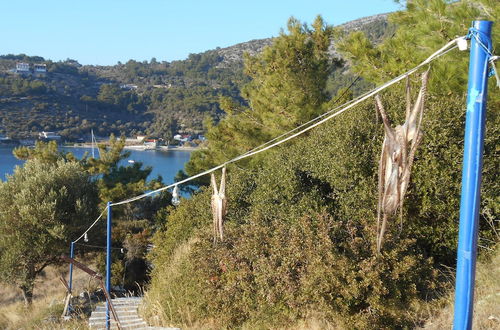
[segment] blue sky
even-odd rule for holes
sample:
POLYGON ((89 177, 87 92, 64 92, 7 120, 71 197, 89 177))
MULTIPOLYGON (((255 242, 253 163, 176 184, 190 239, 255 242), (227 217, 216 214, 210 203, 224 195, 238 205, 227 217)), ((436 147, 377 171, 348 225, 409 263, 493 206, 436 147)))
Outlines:
POLYGON ((84 64, 110 65, 129 60, 149 60, 153 57, 160 61, 169 61, 183 59, 189 55, 218 47, 225 47, 250 40, 276 36, 289 17, 293 16, 304 22, 311 23, 317 14, 321 14, 327 23, 335 25, 361 17, 398 10, 400 6, 391 0, 313 0, 309 1, 289 0, 248 0, 244 1, 232 0, 141 0, 24 0, 20 1, 0 0, 0 54, 20 54, 37 55, 54 60, 75 59, 84 64))

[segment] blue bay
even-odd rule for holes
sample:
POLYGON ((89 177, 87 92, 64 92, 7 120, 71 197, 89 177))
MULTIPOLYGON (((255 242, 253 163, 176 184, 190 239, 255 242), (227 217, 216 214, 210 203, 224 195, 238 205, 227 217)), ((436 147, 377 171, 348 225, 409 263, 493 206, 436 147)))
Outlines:
MULTIPOLYGON (((126 150, 130 152, 130 157, 122 161, 119 165, 127 166, 129 165, 128 161, 132 160, 136 162, 142 162, 144 166, 152 166, 152 172, 148 178, 150 180, 155 178, 159 175, 162 175, 164 184, 170 184, 174 182, 174 178, 178 171, 183 169, 185 164, 190 158, 190 151, 156 151, 150 150, 146 151, 138 150, 126 150)), ((6 175, 13 173, 15 166, 23 164, 25 162, 15 158, 12 153, 13 148, 9 147, 0 147, 0 180, 6 180, 6 175)), ((86 152, 90 155, 92 150, 89 148, 85 148, 63 147, 61 150, 74 153, 76 157, 81 158, 86 152)))

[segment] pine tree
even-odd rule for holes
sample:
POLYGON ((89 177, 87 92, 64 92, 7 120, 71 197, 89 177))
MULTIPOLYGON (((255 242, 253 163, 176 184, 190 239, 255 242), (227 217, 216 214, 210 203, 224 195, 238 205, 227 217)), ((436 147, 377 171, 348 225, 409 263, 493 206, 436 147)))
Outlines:
MULTIPOLYGON (((374 83, 379 84, 405 72, 423 61, 436 50, 455 38, 467 34, 472 21, 483 19, 497 21, 500 16, 500 2, 493 0, 466 0, 460 1, 438 0, 415 0, 407 2, 406 9, 389 15, 389 21, 397 27, 395 34, 378 45, 371 43, 363 32, 355 32, 339 41, 338 46, 341 52, 352 64, 352 69, 366 79, 374 83)), ((462 52, 454 50, 441 59, 434 61, 431 65, 432 72, 429 87, 430 91, 435 94, 446 95, 465 92, 467 84, 468 52, 462 52)), ((494 49, 499 49, 500 35, 500 27, 494 23, 492 37, 494 49)))
POLYGON ((311 28, 291 17, 287 25, 287 32, 282 30, 271 46, 265 48, 262 53, 255 56, 245 55, 245 73, 253 80, 243 88, 242 93, 249 106, 244 106, 228 98, 222 98, 220 103, 227 116, 215 126, 211 122, 206 122, 208 143, 208 149, 193 153, 191 160, 186 167, 187 174, 193 174, 209 166, 231 158, 252 148, 311 119, 323 111, 323 107, 328 100, 328 96, 325 90, 327 80, 332 68, 338 63, 329 59, 328 50, 332 34, 332 27, 325 24, 319 15, 313 23, 311 28))

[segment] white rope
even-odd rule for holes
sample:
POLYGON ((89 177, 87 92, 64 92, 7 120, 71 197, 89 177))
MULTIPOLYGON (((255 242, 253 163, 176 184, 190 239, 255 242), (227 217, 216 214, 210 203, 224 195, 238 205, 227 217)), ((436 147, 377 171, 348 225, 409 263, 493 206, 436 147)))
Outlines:
POLYGON ((119 202, 113 203, 110 205, 115 206, 133 202, 146 197, 193 180, 222 168, 227 165, 262 152, 277 146, 306 132, 318 126, 344 112, 360 103, 417 71, 422 67, 428 64, 434 60, 444 55, 457 47, 457 42, 465 37, 462 36, 451 41, 428 57, 428 58, 415 67, 409 70, 403 74, 342 105, 325 113, 298 127, 275 138, 243 154, 205 171, 172 184, 119 202), (306 127, 298 132, 271 144, 269 144, 305 126, 306 127), (306 125, 316 122, 309 126, 306 125), (340 110, 335 111, 340 108, 340 110))
POLYGON ((500 57, 500 56, 490 56, 489 62, 492 68, 494 75, 496 79, 498 89, 499 87, 500 89, 500 76, 496 68, 495 60, 496 62, 500 57))
POLYGON ((80 237, 73 241, 74 244, 84 237, 87 233, 101 218, 107 210, 107 208, 105 208, 99 216, 90 226, 80 237))

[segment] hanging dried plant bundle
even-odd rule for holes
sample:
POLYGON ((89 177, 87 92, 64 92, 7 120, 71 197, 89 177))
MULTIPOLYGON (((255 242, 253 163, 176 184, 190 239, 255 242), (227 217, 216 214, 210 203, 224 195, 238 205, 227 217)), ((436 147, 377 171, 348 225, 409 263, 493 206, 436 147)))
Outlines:
POLYGON ((400 219, 402 223, 402 210, 405 195, 409 183, 411 171, 416 150, 422 138, 421 124, 423 115, 425 98, 428 79, 428 70, 422 76, 422 85, 415 103, 412 109, 411 102, 410 87, 409 80, 407 80, 406 91, 406 118, 404 124, 392 127, 379 96, 375 97, 377 110, 380 114, 382 119, 385 133, 379 165, 378 199, 377 222, 377 251, 380 252, 383 241, 383 237, 387 228, 387 222, 388 218, 394 215, 399 207, 400 213, 400 219))
POLYGON ((213 194, 211 200, 211 205, 213 217, 214 241, 215 244, 219 238, 223 242, 223 227, 224 217, 227 212, 227 199, 225 194, 226 176, 226 169, 225 166, 222 170, 222 175, 219 189, 217 189, 216 179, 213 173, 211 175, 211 184, 213 188, 213 194))

